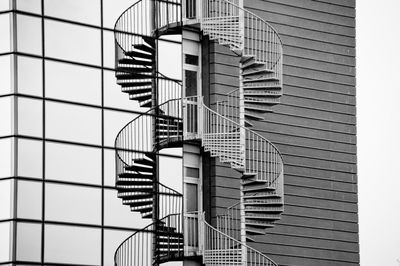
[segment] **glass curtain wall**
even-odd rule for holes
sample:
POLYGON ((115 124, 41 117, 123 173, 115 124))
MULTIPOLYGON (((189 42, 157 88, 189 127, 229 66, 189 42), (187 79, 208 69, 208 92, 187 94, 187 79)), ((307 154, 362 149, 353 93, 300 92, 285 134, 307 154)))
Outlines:
MULTIPOLYGON (((113 26, 119 15, 136 1, 129 0, 0 0, 0 265, 113 265, 114 251, 125 238, 148 224, 150 220, 141 218, 139 213, 131 212, 128 206, 123 205, 114 188, 115 168, 114 138, 123 126, 146 110, 121 92, 114 76, 114 45, 113 26)), ((181 176, 180 161, 181 152, 171 157, 164 151, 165 164, 176 165, 176 172, 181 176)), ((180 52, 180 44, 165 40, 166 45, 172 46, 180 52)), ((169 174, 171 180, 176 176, 169 174)))

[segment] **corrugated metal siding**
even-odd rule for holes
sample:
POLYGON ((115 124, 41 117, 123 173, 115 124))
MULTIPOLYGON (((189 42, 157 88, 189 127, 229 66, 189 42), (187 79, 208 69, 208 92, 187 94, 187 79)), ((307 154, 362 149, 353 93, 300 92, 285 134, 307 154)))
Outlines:
MULTIPOLYGON (((271 257, 280 265, 359 265, 357 198, 355 66, 355 0, 318 1, 308 0, 245 0, 245 7, 269 21, 278 31, 284 43, 284 94, 281 105, 275 107, 276 113, 266 115, 266 122, 255 122, 255 129, 277 145, 284 157, 285 167, 285 211, 280 222, 264 236, 256 237, 257 242, 253 245, 271 257)), ((238 80, 238 57, 226 48, 210 43, 208 55, 211 65, 209 73, 211 103, 215 102, 219 96, 236 88, 238 80)), ((221 165, 218 161, 212 160, 210 165, 216 165, 215 178, 211 180, 211 206, 214 215, 233 202, 239 196, 237 174, 226 165, 221 165)))

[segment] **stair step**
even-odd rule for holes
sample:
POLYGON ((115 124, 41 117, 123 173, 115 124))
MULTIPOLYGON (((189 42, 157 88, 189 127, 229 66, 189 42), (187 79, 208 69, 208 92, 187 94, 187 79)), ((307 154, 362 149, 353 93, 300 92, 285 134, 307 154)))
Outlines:
POLYGON ((148 179, 135 179, 127 178, 129 179, 124 178, 120 178, 116 181, 116 185, 120 186, 133 185, 152 185, 153 183, 153 181, 148 179))
POLYGON ((151 94, 138 95, 134 94, 130 94, 130 99, 135 100, 142 101, 150 99, 151 101, 151 94))
POLYGON ((152 191, 151 193, 139 192, 119 192, 118 194, 118 198, 123 198, 121 199, 129 201, 132 200, 145 200, 147 199, 152 200, 154 195, 153 195, 152 191))
POLYGON ((149 73, 153 72, 153 69, 149 67, 135 66, 130 67, 126 67, 120 66, 122 67, 117 67, 116 72, 131 73, 149 73))
POLYGON ((152 66, 153 64, 153 62, 151 61, 142 60, 131 58, 122 58, 117 61, 121 64, 137 65, 144 66, 152 66))
POLYGON ((128 93, 132 95, 137 94, 141 94, 145 93, 147 94, 152 92, 152 88, 151 87, 149 88, 139 88, 141 87, 137 88, 127 89, 123 90, 124 93, 128 93))
POLYGON ((136 159, 132 160, 135 162, 133 163, 140 164, 151 166, 155 166, 156 164, 156 162, 150 159, 144 158, 138 158, 140 159, 136 159))
POLYGON ((150 79, 155 78, 151 73, 149 74, 138 73, 133 71, 131 72, 126 72, 118 73, 116 74, 116 78, 119 80, 123 80, 123 81, 127 80, 140 79, 150 79))
POLYGON ((123 204, 128 205, 132 207, 136 207, 141 206, 151 205, 153 204, 153 200, 145 200, 147 201, 141 200, 123 200, 123 204))
POLYGON ((276 199, 281 198, 280 196, 275 193, 256 193, 258 194, 248 195, 244 195, 244 198, 245 200, 250 199, 276 199))
POLYGON ((147 167, 139 165, 129 165, 131 166, 126 166, 125 169, 131 171, 144 172, 149 173, 153 173, 153 168, 151 167, 147 167))
POLYGON ((282 217, 278 214, 274 214, 262 215, 261 214, 257 215, 250 215, 246 213, 245 218, 247 220, 261 220, 274 221, 282 219, 280 218, 282 217))
POLYGON ((136 57, 144 59, 148 59, 150 60, 155 59, 155 54, 154 52, 150 53, 145 53, 137 51, 128 51, 124 53, 126 54, 125 55, 129 56, 130 57, 136 57))
POLYGON ((150 53, 154 53, 155 52, 154 48, 149 46, 145 44, 136 44, 132 46, 135 48, 135 49, 150 53))
POLYGON ((274 73, 274 71, 266 68, 250 68, 242 72, 242 76, 244 77, 247 77, 255 75, 259 75, 270 74, 274 73))
MULTIPOLYGON (((117 190, 120 192, 140 192, 153 193, 153 187, 147 187, 149 186, 144 187, 140 186, 116 186, 117 190)), ((124 198, 126 197, 122 197, 120 198, 124 198)))
POLYGON ((147 179, 151 180, 153 179, 153 175, 151 174, 142 174, 134 173, 124 172, 126 173, 122 173, 118 175, 120 179, 121 178, 130 178, 135 179, 133 178, 143 179, 147 179))
POLYGON ((249 112, 245 112, 245 117, 253 120, 260 121, 264 120, 264 117, 263 117, 259 115, 254 114, 249 112))
POLYGON ((152 85, 152 81, 131 81, 129 82, 119 83, 120 86, 124 88, 129 87, 137 87, 150 86, 152 85))
POLYGON ((131 211, 135 212, 139 212, 149 214, 147 213, 152 212, 153 208, 153 206, 149 206, 145 207, 131 207, 131 211))
POLYGON ((250 60, 249 60, 242 64, 241 69, 243 70, 251 68, 254 68, 265 67, 265 63, 258 61, 254 59, 250 60))
MULTIPOLYGON (((147 99, 140 102, 140 107, 150 107, 148 108, 152 107, 152 99, 147 99)), ((131 97, 130 99, 132 99, 131 97)))
POLYGON ((261 192, 272 191, 276 189, 274 188, 261 185, 257 186, 251 187, 244 187, 243 190, 244 193, 253 192, 261 192))

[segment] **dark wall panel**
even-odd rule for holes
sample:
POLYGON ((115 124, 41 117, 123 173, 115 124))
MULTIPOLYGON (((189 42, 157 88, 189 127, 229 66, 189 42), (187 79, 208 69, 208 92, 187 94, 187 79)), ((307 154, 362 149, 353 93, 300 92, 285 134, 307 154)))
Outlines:
MULTIPOLYGON (((277 30, 281 36, 284 46, 284 94, 281 105, 275 107, 275 113, 266 115, 264 121, 254 123, 254 128, 277 146, 283 155, 285 164, 285 210, 280 221, 264 236, 258 236, 252 245, 275 260, 280 265, 359 265, 357 186, 355 59, 355 0, 245 0, 245 7, 269 21, 277 30)), ((211 64, 209 75, 210 101, 211 105, 229 91, 236 89, 238 85, 238 70, 239 57, 225 47, 209 42, 207 49, 208 59, 211 64)), ((211 183, 211 200, 212 216, 223 212, 225 207, 232 205, 239 197, 238 182, 239 174, 226 165, 213 158, 210 163, 216 168, 211 183)))

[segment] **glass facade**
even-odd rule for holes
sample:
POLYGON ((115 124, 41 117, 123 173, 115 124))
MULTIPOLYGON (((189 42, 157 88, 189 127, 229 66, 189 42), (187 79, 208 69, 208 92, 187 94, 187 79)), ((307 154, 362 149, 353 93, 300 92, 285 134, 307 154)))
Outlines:
MULTIPOLYGON (((117 134, 124 125, 148 109, 139 107, 137 101, 130 101, 128 95, 122 93, 114 75, 114 24, 120 14, 135 1, 128 0, 118 1, 108 0, 0 0, 0 247, 0 265, 113 265, 114 252, 120 243, 130 235, 150 223, 151 219, 142 219, 139 213, 131 212, 129 207, 123 205, 114 187, 115 177, 115 158, 114 141, 117 134)), ((164 153, 165 163, 180 167, 180 159, 164 153)), ((166 49, 177 48, 180 44, 166 40, 162 42, 166 49)), ((179 188, 181 182, 177 181, 174 187, 179 188)))

